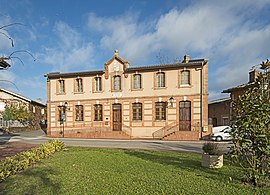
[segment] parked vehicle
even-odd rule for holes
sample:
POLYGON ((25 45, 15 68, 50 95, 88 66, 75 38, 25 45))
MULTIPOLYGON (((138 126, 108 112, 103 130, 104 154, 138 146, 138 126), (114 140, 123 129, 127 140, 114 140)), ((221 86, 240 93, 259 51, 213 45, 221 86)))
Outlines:
POLYGON ((217 141, 228 140, 232 140, 232 137, 230 133, 232 132, 232 128, 228 126, 222 126, 221 128, 220 126, 219 132, 216 128, 211 135, 211 140, 217 141))

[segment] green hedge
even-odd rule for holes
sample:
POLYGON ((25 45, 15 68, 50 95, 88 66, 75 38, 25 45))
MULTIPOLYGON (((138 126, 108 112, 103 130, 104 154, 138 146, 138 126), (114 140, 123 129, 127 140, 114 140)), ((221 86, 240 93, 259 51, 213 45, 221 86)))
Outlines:
POLYGON ((15 174, 19 171, 21 171, 25 169, 34 163, 40 161, 40 160, 49 156, 56 152, 61 150, 64 148, 64 144, 62 141, 56 140, 52 140, 50 141, 40 145, 39 147, 33 148, 27 151, 19 153, 14 156, 10 157, 6 157, 5 159, 0 161, 0 182, 1 182, 11 175, 15 174))

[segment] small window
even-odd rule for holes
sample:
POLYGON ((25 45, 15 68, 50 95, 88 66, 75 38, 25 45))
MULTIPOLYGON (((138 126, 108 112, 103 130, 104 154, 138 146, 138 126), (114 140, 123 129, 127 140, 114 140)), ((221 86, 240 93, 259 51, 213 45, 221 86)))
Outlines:
POLYGON ((227 117, 223 117, 223 124, 224 126, 228 126, 229 124, 229 118, 227 117))
POLYGON ((113 90, 116 91, 120 91, 121 89, 121 78, 118 74, 117 76, 114 76, 113 79, 113 90))
POLYGON ((156 120, 166 120, 166 103, 164 102, 156 102, 155 104, 156 116, 156 120))
POLYGON ((132 104, 133 114, 133 120, 142 120, 142 103, 134 103, 132 104))
POLYGON ((94 121, 102 121, 102 105, 100 104, 95 104, 94 107, 94 112, 95 116, 94 117, 94 121))
POLYGON ((75 116, 76 114, 75 119, 77 121, 83 121, 83 106, 81 105, 76 105, 75 108, 75 116))
POLYGON ((64 94, 65 92, 65 81, 63 80, 58 80, 58 93, 60 94, 64 94))
POLYGON ((133 89, 141 89, 141 74, 135 74, 133 77, 133 89))
POLYGON ((82 78, 77 78, 76 81, 75 92, 81 93, 82 91, 83 93, 83 89, 82 78))
POLYGON ((181 73, 181 85, 190 85, 190 71, 188 70, 183 70, 181 73))
POLYGON ((95 91, 98 92, 102 91, 102 78, 100 77, 95 77, 95 91))
POLYGON ((158 73, 157 74, 157 87, 160 88, 165 87, 165 73, 164 72, 160 72, 158 73))

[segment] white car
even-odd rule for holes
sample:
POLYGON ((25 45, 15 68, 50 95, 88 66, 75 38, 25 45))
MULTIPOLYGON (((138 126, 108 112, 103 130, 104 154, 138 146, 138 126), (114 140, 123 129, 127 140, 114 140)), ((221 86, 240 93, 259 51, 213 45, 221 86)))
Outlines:
POLYGON ((224 127, 219 130, 221 131, 213 131, 213 133, 211 135, 211 140, 217 141, 228 140, 232 140, 232 137, 230 133, 232 132, 232 128, 228 126, 222 126, 224 127))

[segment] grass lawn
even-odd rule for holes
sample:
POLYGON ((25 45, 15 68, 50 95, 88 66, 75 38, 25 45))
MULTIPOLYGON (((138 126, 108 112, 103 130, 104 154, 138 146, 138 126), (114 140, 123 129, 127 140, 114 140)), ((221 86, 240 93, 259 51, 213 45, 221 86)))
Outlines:
POLYGON ((82 194, 182 194, 227 194, 231 195, 236 194, 270 194, 270 188, 263 188, 259 189, 246 186, 241 183, 239 168, 228 165, 227 161, 222 169, 214 170, 201 167, 201 155, 192 153, 168 152, 133 150, 101 149, 70 147, 66 151, 62 151, 26 170, 19 174, 10 177, 5 181, 0 184, 0 194, 82 194))

